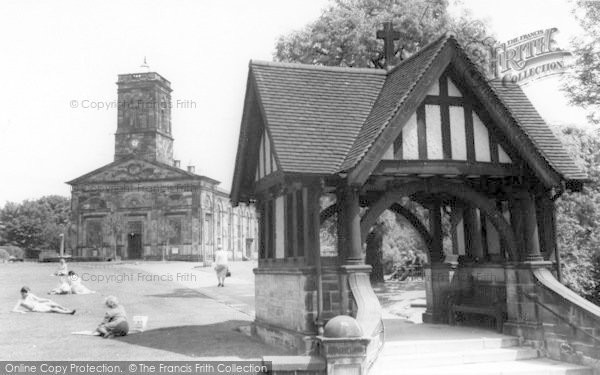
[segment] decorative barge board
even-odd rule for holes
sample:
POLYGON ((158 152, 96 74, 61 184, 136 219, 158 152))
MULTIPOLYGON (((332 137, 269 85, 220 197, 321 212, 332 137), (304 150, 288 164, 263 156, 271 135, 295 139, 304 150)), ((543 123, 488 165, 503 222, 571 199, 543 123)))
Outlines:
POLYGON ((566 189, 579 190, 587 177, 572 160, 517 85, 487 80, 475 67, 452 35, 444 35, 390 70, 329 67, 251 61, 231 196, 232 203, 256 202, 260 218, 260 257, 256 275, 256 311, 255 332, 266 340, 296 348, 300 353, 313 351, 322 325, 338 314, 356 316, 365 336, 370 340, 366 361, 371 362, 381 342, 381 324, 372 324, 380 308, 368 282, 369 266, 364 264, 363 243, 380 214, 387 209, 405 217, 423 237, 430 251, 426 273, 427 297, 426 321, 448 323, 449 297, 483 283, 498 292, 494 300, 476 299, 482 308, 495 302, 503 310, 504 330, 520 327, 523 303, 514 292, 514 265, 551 266, 546 260, 555 258, 552 199, 566 189), (319 241, 320 224, 330 216, 337 220, 338 246, 336 256, 324 256, 319 241), (430 211, 429 223, 424 223, 401 202, 407 197, 430 211), (441 224, 443 215, 450 215, 452 248, 443 246, 441 224), (335 204, 323 209, 319 203, 324 195, 335 196, 335 204), (368 314, 369 322, 360 320, 368 314))

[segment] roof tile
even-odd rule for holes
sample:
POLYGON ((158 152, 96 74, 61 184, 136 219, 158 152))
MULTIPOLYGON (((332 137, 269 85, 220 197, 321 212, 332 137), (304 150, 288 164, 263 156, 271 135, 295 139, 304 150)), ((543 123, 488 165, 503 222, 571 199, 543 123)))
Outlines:
MULTIPOLYGON (((330 174, 350 169, 357 165, 403 104, 419 81, 451 37, 446 35, 433 42, 389 72, 373 69, 346 68, 252 61, 250 65, 264 113, 265 120, 273 141, 273 146, 284 172, 293 172, 330 174)), ((549 165, 566 179, 583 179, 587 177, 574 162, 517 84, 492 82, 490 86, 491 91, 507 110, 549 165)))

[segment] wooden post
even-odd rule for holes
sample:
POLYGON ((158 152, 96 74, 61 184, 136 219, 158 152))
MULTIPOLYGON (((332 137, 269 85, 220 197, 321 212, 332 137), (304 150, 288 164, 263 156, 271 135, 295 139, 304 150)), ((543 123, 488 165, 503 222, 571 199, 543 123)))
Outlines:
POLYGON ((347 241, 347 237, 345 232, 346 228, 346 224, 344 220, 344 211, 345 189, 341 188, 336 191, 336 201, 339 208, 336 218, 337 240, 337 244, 338 258, 341 264, 345 264, 348 255, 346 245, 347 241))
POLYGON ((309 251, 309 264, 314 264, 316 272, 317 302, 317 315, 315 320, 315 324, 319 335, 323 334, 324 321, 323 318, 323 297, 322 274, 321 256, 320 247, 320 197, 322 192, 320 186, 310 186, 307 190, 307 201, 306 206, 307 210, 306 215, 308 219, 308 237, 307 242, 309 251))
POLYGON ((363 264, 362 253, 362 246, 360 220, 359 193, 357 188, 353 187, 348 187, 344 189, 344 199, 342 203, 342 209, 339 214, 344 226, 345 248, 346 255, 345 264, 350 265, 358 265, 363 264))
POLYGON ((526 251, 526 261, 542 261, 543 257, 541 256, 537 223, 535 202, 532 195, 529 193, 523 193, 521 200, 523 219, 523 234, 526 251))
POLYGON ((524 249, 523 226, 523 216, 521 204, 518 193, 514 192, 510 198, 509 201, 510 223, 515 237, 515 240, 519 254, 519 259, 514 259, 515 261, 520 260, 524 258, 524 249))
POLYGON ((476 258, 481 259, 483 255, 483 245, 481 231, 481 222, 478 216, 477 209, 472 206, 467 206, 464 211, 465 240, 466 246, 465 252, 475 259, 476 258))
POLYGON ((430 230, 432 237, 432 249, 431 260, 430 258, 431 263, 440 263, 444 261, 443 240, 442 225, 441 206, 439 201, 435 201, 429 211, 430 211, 429 219, 430 221, 430 230))
POLYGON ((555 219, 554 204, 550 198, 545 194, 537 195, 535 201, 538 215, 537 219, 539 228, 540 244, 541 251, 549 257, 555 253, 555 219))

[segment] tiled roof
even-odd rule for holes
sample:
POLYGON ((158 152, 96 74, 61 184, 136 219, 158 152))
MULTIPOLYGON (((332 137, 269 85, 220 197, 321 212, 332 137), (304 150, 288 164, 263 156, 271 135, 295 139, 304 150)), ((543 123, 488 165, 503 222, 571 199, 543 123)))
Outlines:
MULTIPOLYGON (((357 166, 396 113, 401 109, 417 83, 431 66, 449 40, 457 47, 458 53, 468 59, 452 36, 445 34, 390 71, 371 69, 328 67, 297 64, 262 62, 251 61, 250 69, 256 83, 258 96, 264 112, 265 122, 272 138, 274 149, 284 172, 331 174, 352 169, 357 166)), ((514 84, 505 84, 492 81, 490 90, 511 115, 515 122, 531 140, 536 149, 552 168, 566 179, 585 179, 587 175, 579 169, 519 87, 514 84)))
POLYGON ((439 52, 445 44, 448 36, 444 36, 427 45, 421 50, 397 66, 389 72, 384 85, 374 106, 351 150, 340 169, 345 170, 352 168, 361 159, 371 146, 377 137, 386 126, 401 106, 416 84, 423 74, 429 67, 439 52))
POLYGON ((251 61, 251 70, 254 75, 258 89, 258 93, 264 109, 267 124, 279 162, 283 170, 287 172, 319 173, 328 174, 337 172, 357 137, 386 79, 385 71, 373 69, 337 68, 296 64, 271 63, 251 61))
POLYGON ((498 98, 512 115, 522 129, 532 141, 537 150, 552 167, 567 179, 586 179, 587 175, 578 167, 543 119, 541 117, 520 87, 516 84, 509 81, 505 82, 498 80, 494 80, 490 82, 491 88, 498 98))

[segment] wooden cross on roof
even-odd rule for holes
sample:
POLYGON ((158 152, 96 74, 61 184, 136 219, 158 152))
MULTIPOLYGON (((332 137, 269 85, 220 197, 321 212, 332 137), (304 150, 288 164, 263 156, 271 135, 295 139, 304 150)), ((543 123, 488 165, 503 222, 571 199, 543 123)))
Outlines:
POLYGON ((384 49, 385 65, 388 66, 392 63, 395 53, 394 40, 400 40, 401 35, 400 32, 394 30, 392 21, 383 23, 383 30, 378 30, 376 34, 377 39, 384 39, 384 49))

